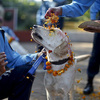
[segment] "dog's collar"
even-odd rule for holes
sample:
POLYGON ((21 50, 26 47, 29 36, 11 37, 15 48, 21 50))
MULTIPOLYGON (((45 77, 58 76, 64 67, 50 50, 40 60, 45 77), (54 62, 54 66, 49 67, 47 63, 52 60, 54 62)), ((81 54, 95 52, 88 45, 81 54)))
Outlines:
POLYGON ((66 63, 69 59, 70 61, 70 57, 60 60, 56 61, 49 61, 50 63, 56 65, 60 65, 66 63))

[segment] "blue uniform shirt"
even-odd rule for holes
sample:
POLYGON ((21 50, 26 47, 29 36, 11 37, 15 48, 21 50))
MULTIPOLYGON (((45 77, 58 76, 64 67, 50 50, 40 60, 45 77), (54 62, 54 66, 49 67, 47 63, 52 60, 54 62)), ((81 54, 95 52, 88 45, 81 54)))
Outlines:
POLYGON ((19 39, 15 34, 12 29, 11 29, 7 26, 1 26, 1 27, 6 33, 12 37, 15 37, 13 38, 17 41, 19 41, 19 39))
POLYGON ((92 20, 96 20, 96 16, 99 11, 100 13, 100 0, 96 0, 90 8, 90 19, 92 20))
POLYGON ((100 3, 100 0, 73 0, 71 4, 67 5, 60 6, 62 7, 62 16, 63 16, 66 17, 64 16, 69 17, 78 17, 84 14, 95 1, 99 3, 100 3))
POLYGON ((0 52, 5 52, 6 56, 7 56, 7 60, 5 61, 8 61, 7 67, 11 68, 15 68, 17 66, 28 64, 28 65, 32 65, 34 63, 33 59, 36 60, 37 54, 32 54, 22 55, 22 56, 18 53, 16 52, 10 47, 6 38, 4 34, 4 39, 0 30, 0 52), (5 42, 4 40, 5 37, 5 42))

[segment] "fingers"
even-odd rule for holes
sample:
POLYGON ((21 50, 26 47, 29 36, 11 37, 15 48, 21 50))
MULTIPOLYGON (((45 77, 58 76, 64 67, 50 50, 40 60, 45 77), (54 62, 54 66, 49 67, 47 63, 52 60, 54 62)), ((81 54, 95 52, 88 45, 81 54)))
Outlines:
POLYGON ((49 8, 46 13, 45 16, 46 20, 48 17, 51 17, 51 13, 54 13, 53 8, 49 8))
POLYGON ((3 52, 1 52, 0 55, 0 65, 5 59, 6 61, 6 54, 3 52))
POLYGON ((8 64, 7 60, 6 63, 4 60, 1 64, 0 62, 0 68, 1 68, 7 65, 8 64))
POLYGON ((46 55, 46 51, 44 47, 41 52, 43 52, 41 53, 46 55))
POLYGON ((60 7, 56 7, 52 8, 49 8, 46 13, 45 16, 46 20, 48 17, 51 17, 51 13, 53 13, 58 16, 61 15, 62 15, 62 8, 60 7))
POLYGON ((86 26, 88 27, 84 29, 85 31, 94 32, 99 32, 100 34, 100 27, 88 26, 86 26))
POLYGON ((1 52, 0 55, 0 59, 6 57, 6 54, 3 52, 1 52))
POLYGON ((100 24, 100 20, 96 20, 93 22, 96 22, 100 24))
POLYGON ((6 60, 6 62, 4 61, 8 58, 6 58, 6 54, 3 52, 1 52, 0 55, 0 70, 5 70, 2 68, 6 66, 8 62, 6 60))

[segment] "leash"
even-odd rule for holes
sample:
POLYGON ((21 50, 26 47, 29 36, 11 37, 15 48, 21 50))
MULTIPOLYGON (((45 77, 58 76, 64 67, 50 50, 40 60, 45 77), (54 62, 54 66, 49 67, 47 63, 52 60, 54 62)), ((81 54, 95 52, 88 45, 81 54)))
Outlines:
POLYGON ((45 56, 44 54, 40 56, 35 62, 32 66, 32 67, 28 72, 28 74, 33 75, 38 67, 41 63, 42 62, 44 62, 44 66, 43 69, 46 70, 46 63, 47 59, 46 61, 45 56))

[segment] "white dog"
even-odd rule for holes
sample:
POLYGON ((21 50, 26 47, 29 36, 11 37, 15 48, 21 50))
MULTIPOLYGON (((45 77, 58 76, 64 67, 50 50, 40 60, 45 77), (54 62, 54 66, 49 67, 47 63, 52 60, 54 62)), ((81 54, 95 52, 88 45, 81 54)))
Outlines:
MULTIPOLYGON (((74 83, 76 68, 75 66, 77 61, 73 56, 73 53, 72 53, 69 41, 69 37, 59 29, 57 28, 51 29, 47 29, 41 26, 34 26, 33 29, 32 34, 31 34, 33 39, 38 43, 44 46, 47 51, 47 55, 48 61, 52 64, 49 66, 52 66, 53 73, 52 71, 51 73, 46 72, 44 79, 44 82, 47 95, 47 100, 68 100, 68 94, 72 87, 74 83), (68 65, 68 64, 70 65, 65 69, 66 64, 67 65, 68 65), (69 62, 71 58, 71 64, 67 63, 69 62), (58 72, 56 74, 54 73, 53 72, 58 72), (51 53, 48 51, 52 51, 51 53)), ((78 60, 78 61, 83 59, 84 58, 88 57, 86 56, 85 56, 78 60)))

